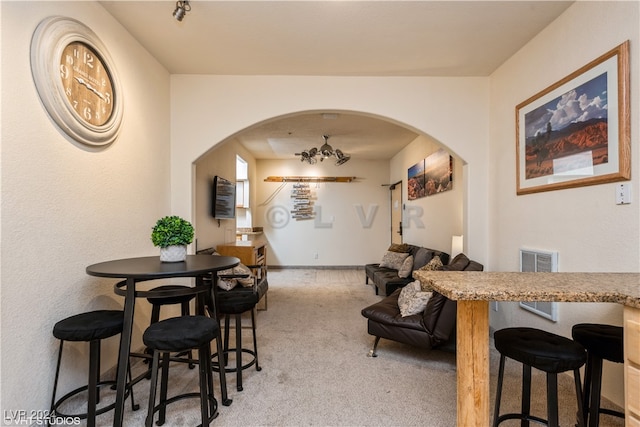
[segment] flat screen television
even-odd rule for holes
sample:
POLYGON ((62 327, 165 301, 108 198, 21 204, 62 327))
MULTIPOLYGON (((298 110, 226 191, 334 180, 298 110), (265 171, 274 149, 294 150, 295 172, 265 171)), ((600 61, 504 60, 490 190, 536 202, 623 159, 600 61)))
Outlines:
POLYGON ((212 208, 212 216, 216 219, 231 219, 235 218, 236 196, 236 184, 219 176, 215 176, 213 181, 212 192, 212 198, 211 202, 212 208))

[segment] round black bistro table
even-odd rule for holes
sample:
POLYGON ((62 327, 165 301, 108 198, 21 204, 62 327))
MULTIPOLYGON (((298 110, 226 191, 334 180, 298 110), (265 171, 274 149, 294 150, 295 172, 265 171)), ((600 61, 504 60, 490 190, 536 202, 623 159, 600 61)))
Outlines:
MULTIPOLYGON (((127 360, 129 356, 130 350, 137 282, 159 279, 182 277, 195 277, 197 286, 205 286, 204 277, 218 271, 238 266, 240 260, 235 257, 204 255, 187 255, 185 262, 161 262, 159 256, 121 259, 94 264, 86 267, 86 273, 92 276, 126 279, 124 310, 124 327, 121 335, 120 350, 118 361, 116 402, 113 426, 123 426, 123 416, 128 365, 127 360)), ((227 396, 224 372, 222 368, 220 377, 222 393, 222 401, 226 406, 232 402, 227 396)), ((211 302, 215 302, 215 292, 212 285, 209 298, 211 302)), ((212 303, 210 309, 215 315, 215 304, 212 303)), ((221 345, 220 332, 216 340, 219 346, 221 345)), ((216 283, 214 279, 209 283, 216 283)), ((222 354, 219 348, 218 354, 222 354)))

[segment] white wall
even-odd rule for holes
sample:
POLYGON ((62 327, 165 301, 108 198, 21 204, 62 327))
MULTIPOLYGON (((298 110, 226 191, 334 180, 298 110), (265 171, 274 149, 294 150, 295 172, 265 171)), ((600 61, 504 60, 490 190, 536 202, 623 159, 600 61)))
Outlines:
MULTIPOLYGON (((577 2, 494 73, 491 77, 491 153, 489 209, 492 260, 491 269, 499 271, 518 271, 518 249, 522 247, 559 251, 559 271, 606 271, 619 272, 640 270, 640 205, 638 171, 640 167, 638 144, 638 93, 640 69, 638 65, 639 27, 639 2, 577 2), (623 42, 631 39, 631 108, 632 174, 633 204, 620 206, 615 204, 614 183, 526 195, 516 197, 515 178, 515 106, 623 42)), ((581 322, 622 324, 621 306, 609 304, 562 303, 559 307, 559 322, 555 324, 528 313, 512 303, 500 303, 498 313, 492 313, 491 324, 496 329, 507 326, 526 325, 543 328, 570 337, 571 325, 581 322)), ((622 404, 622 366, 607 365, 604 378, 605 383, 604 395, 622 404)))
MULTIPOLYGON (((489 86, 487 78, 351 77, 253 76, 214 76, 172 75, 171 80, 172 118, 171 126, 172 154, 172 207, 175 212, 186 217, 191 217, 194 202, 193 183, 191 164, 215 144, 254 124, 287 114, 326 109, 336 109, 372 115, 412 128, 418 133, 428 135, 468 163, 468 184, 466 205, 473 214, 465 217, 463 231, 470 256, 485 264, 489 256, 487 228, 488 220, 488 206, 486 198, 488 187, 489 86)), ((261 225, 256 218, 255 225, 261 225)))
POLYGON ((421 135, 393 158, 390 164, 391 183, 402 181, 402 189, 405 208, 403 215, 403 242, 420 245, 450 253, 452 236, 463 234, 464 225, 463 214, 466 186, 466 182, 463 175, 463 161, 454 156, 453 171, 453 186, 451 190, 433 195, 408 201, 407 174, 408 169, 416 163, 442 148, 448 151, 447 147, 442 146, 428 136, 421 135))
POLYGON ((258 160, 256 187, 258 197, 255 224, 264 227, 265 236, 269 244, 268 265, 301 266, 362 266, 366 263, 378 262, 390 242, 389 189, 382 184, 388 184, 389 174, 389 162, 357 159, 353 158, 348 162, 338 167, 331 162, 311 165, 296 160, 258 160), (297 220, 291 217, 292 203, 291 193, 294 183, 263 182, 267 176, 353 176, 357 179, 349 183, 310 183, 316 217, 308 220, 297 220))
POLYGON ((196 162, 195 167, 195 185, 194 189, 196 196, 194 223, 198 250, 235 240, 236 219, 213 219, 211 213, 212 182, 216 175, 235 183, 236 167, 236 143, 225 143, 216 147, 196 162))
MULTIPOLYGON (((150 240, 151 229, 159 217, 170 214, 169 121, 169 74, 96 2, 3 2, 1 6, 1 101, 2 107, 1 146, 1 177, 2 181, 1 218, 1 284, 2 410, 44 410, 49 408, 58 343, 51 334, 54 323, 68 316, 92 309, 122 309, 122 299, 113 293, 113 280, 88 277, 84 271, 87 265, 111 259, 158 254, 150 240), (63 15, 78 19, 92 29, 108 48, 120 77, 124 94, 124 120, 119 138, 109 147, 97 150, 82 148, 66 139, 50 120, 41 104, 32 81, 29 58, 31 36, 40 20, 51 15, 63 15)), ((69 390, 87 382, 88 345, 71 343, 66 346, 60 390, 69 390)), ((118 338, 106 340, 102 367, 106 370, 114 366, 118 347, 118 338)), ((148 322, 149 310, 139 303, 134 333, 139 347, 140 332, 148 322)))

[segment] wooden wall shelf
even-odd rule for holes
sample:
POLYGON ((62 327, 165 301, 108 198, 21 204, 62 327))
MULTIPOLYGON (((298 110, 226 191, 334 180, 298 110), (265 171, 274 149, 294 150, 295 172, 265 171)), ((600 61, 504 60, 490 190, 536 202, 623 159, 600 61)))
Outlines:
POLYGON ((270 176, 264 179, 265 182, 311 182, 313 183, 328 182, 349 183, 356 179, 356 177, 315 177, 293 176, 270 176))

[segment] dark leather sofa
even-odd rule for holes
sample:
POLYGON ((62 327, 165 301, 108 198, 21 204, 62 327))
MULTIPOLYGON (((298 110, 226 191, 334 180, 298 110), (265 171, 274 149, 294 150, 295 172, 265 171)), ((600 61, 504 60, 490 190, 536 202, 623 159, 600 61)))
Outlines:
MULTIPOLYGON (((375 340, 369 356, 376 357, 377 346, 381 338, 387 339, 426 349, 439 348, 449 350, 455 350, 455 339, 457 303, 434 291, 424 311, 418 314, 402 317, 398 304, 398 299, 401 289, 396 289, 393 293, 376 303, 361 310, 362 315, 368 319, 368 333, 374 336, 375 340)), ((469 259, 463 254, 458 254, 449 265, 443 266, 442 271, 483 271, 483 265, 469 259)))
MULTIPOLYGON (((371 279, 375 287, 375 292, 377 296, 381 290, 383 295, 391 295, 395 290, 403 287, 414 280, 411 273, 405 278, 399 277, 398 270, 384 267, 380 267, 380 263, 365 265, 366 283, 367 285, 371 279)), ((407 252, 413 256, 413 267, 412 271, 420 268, 427 264, 435 255, 439 256, 442 263, 446 265, 449 260, 449 254, 434 249, 426 248, 410 244, 406 244, 407 252)))

